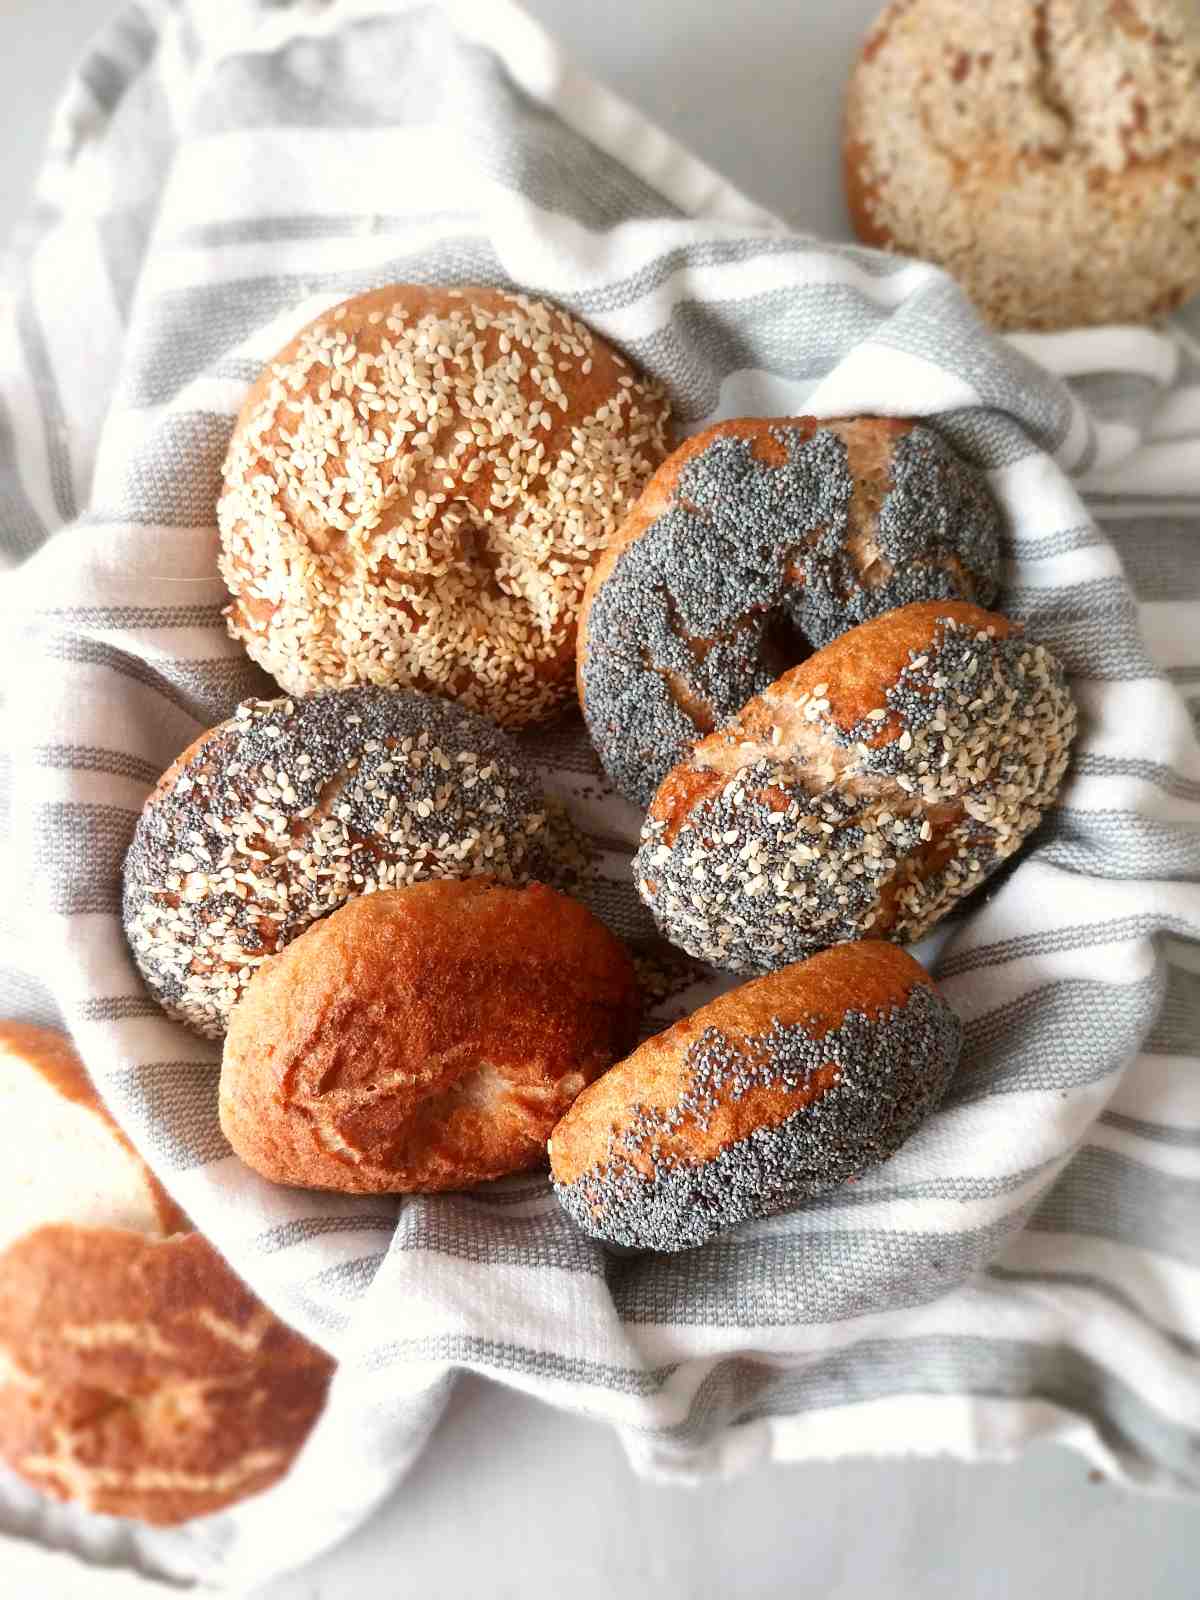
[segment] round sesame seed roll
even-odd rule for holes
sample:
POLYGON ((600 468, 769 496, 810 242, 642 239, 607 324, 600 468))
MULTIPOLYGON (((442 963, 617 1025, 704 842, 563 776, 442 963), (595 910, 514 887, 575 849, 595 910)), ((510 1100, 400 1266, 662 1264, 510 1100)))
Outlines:
POLYGON ((665 935, 691 955, 737 972, 768 971, 846 940, 883 936, 901 942, 916 940, 1021 846, 1055 797, 1067 767, 1077 715, 1058 662, 1005 618, 964 602, 924 602, 901 608, 854 629, 778 680, 670 772, 653 800, 633 867, 639 891, 665 935))
POLYGON ((362 688, 306 697, 242 703, 233 717, 200 737, 166 772, 144 806, 125 862, 123 908, 126 934, 143 978, 169 1015, 210 1037, 221 1037, 233 1006, 258 965, 351 895, 431 878, 459 878, 484 873, 503 879, 542 878, 555 871, 558 840, 540 783, 510 738, 483 718, 455 704, 416 692, 362 688))
POLYGON ((664 394, 581 322, 548 302, 489 288, 446 289, 398 283, 348 300, 303 329, 266 369, 248 395, 231 439, 218 509, 221 573, 234 599, 227 613, 231 631, 290 694, 365 683, 414 687, 445 695, 512 727, 548 718, 571 697, 577 612, 593 564, 665 452, 669 410, 664 394))
POLYGON ((641 1008, 633 966, 621 943, 579 903, 540 884, 520 889, 479 878, 467 881, 429 883, 355 899, 311 929, 259 971, 231 1017, 221 1070, 220 1117, 229 1142, 249 1166, 278 1183, 351 1192, 428 1192, 459 1189, 543 1164, 548 1133, 578 1093, 632 1045, 641 1008))
POLYGON ((550 1148, 552 1178, 558 1198, 578 1225, 601 1240, 636 1249, 675 1251, 703 1244, 725 1227, 784 1211, 849 1179, 891 1156, 938 1103, 957 1065, 962 1027, 920 964, 893 945, 871 941, 842 945, 732 990, 645 1043, 581 1095, 553 1132, 550 1148))
POLYGON ((644 808, 671 767, 684 758, 695 740, 712 731, 796 662, 865 619, 920 599, 960 598, 990 605, 996 595, 1000 516, 980 473, 958 457, 933 428, 912 421, 868 416, 820 421, 811 417, 723 421, 688 440, 658 470, 597 565, 584 597, 577 651, 579 697, 592 739, 614 787, 644 808))
POLYGON ((845 119, 845 182, 851 218, 861 239, 946 266, 997 328, 1059 329, 1075 325, 1143 320, 1164 315, 1200 287, 1200 8, 1191 0, 1046 0, 1039 4, 980 4, 975 0, 893 0, 867 38, 849 83, 845 119))
POLYGON ((175 1206, 106 1110, 69 1038, 53 1030, 0 1022, 0 1318, 0 1458, 40 1491, 105 1513, 165 1524, 207 1514, 266 1488, 287 1470, 323 1405, 333 1363, 261 1306, 175 1206))

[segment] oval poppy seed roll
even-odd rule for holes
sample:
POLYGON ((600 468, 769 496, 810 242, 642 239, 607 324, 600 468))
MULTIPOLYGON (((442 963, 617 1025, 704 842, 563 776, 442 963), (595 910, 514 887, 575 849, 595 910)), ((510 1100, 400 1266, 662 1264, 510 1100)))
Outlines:
POLYGON ((558 1198, 576 1222, 597 1239, 637 1249, 675 1251, 699 1245, 733 1224, 778 1213, 842 1183, 893 1154, 941 1099, 957 1063, 962 1026, 921 965, 894 945, 869 941, 843 945, 730 991, 644 1044, 584 1092, 552 1133, 551 1173, 558 1198))
POLYGON ((685 442, 658 470, 601 558, 584 595, 577 654, 579 696, 591 737, 613 786, 644 808, 673 764, 684 758, 693 742, 718 727, 795 662, 867 619, 916 600, 956 597, 991 605, 996 595, 1000 515, 981 473, 961 458, 933 428, 911 420, 864 416, 819 421, 812 417, 741 419, 719 423, 685 442))
POLYGON ((961 602, 927 602, 901 608, 851 631, 775 682, 670 773, 653 800, 633 867, 638 889, 666 937, 692 955, 738 973, 770 970, 842 941, 866 937, 915 941, 1022 845, 1053 801, 1066 770, 1077 714, 1058 661, 1004 617, 961 602))

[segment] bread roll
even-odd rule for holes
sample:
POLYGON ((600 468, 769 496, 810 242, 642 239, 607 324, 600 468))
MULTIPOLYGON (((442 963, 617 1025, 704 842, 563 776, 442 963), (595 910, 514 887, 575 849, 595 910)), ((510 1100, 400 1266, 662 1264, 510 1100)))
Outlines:
POLYGON ((722 421, 685 442, 658 470, 596 566, 585 594, 577 650, 579 697, 593 742, 613 786, 641 807, 694 742, 721 725, 791 666, 863 621, 918 599, 959 598, 991 605, 996 594, 1001 520, 982 474, 957 455, 932 427, 909 420, 866 416, 821 420, 803 416, 722 421))
POLYGON ((167 1524, 210 1513, 266 1488, 285 1473, 324 1404, 333 1362, 277 1320, 234 1275, 205 1239, 193 1231, 105 1110, 68 1038, 51 1030, 4 1022, 0 1032, 0 1332, 0 1458, 42 1492, 98 1512, 167 1524))
POLYGON ((355 1192, 423 1192, 461 1188, 544 1163, 547 1134, 578 1092, 623 1053, 634 1040, 640 1007, 632 963, 619 942, 579 903, 539 884, 521 890, 479 878, 363 895, 314 926, 259 971, 231 1016, 221 1070, 220 1119, 232 1146, 251 1167, 278 1183, 355 1192))
POLYGON ((552 1177, 559 1199, 577 1223, 598 1239, 636 1249, 675 1251, 699 1245, 734 1223, 772 1215, 843 1183, 893 1154, 937 1103, 952 1077, 961 1044, 960 1023, 919 963, 892 945, 870 941, 845 944, 730 991, 644 1044, 583 1093, 554 1130, 550 1147, 552 1177))
POLYGON ((521 725, 555 713, 571 694, 577 611, 592 565, 665 451, 669 410, 664 394, 578 319, 543 301, 497 289, 396 284, 355 296, 303 328, 269 365, 248 396, 230 442, 219 509, 222 574, 234 598, 228 614, 233 636, 292 695, 361 684, 422 689, 455 699, 505 725, 521 725))
POLYGON ((1077 715, 1059 662, 1006 618, 960 601, 905 606, 852 630, 779 679, 672 770, 653 799, 634 864, 635 882, 665 935, 690 954, 737 972, 768 971, 842 941, 866 937, 916 941, 1022 845, 1053 801, 1066 771, 1077 715))

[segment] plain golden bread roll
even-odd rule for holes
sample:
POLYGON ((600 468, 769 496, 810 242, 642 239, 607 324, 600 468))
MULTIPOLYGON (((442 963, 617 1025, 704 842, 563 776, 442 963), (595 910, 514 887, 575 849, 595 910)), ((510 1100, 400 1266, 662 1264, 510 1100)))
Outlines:
POLYGON ((367 684, 420 688, 453 698, 510 726, 553 715, 571 696, 577 610, 592 565, 665 452, 669 410, 664 394, 578 319, 546 302, 492 288, 440 288, 398 283, 349 299, 301 330, 267 367, 247 397, 230 442, 218 512, 221 573, 234 598, 227 615, 232 633, 289 694, 367 684))
POLYGON ((165 773, 143 807, 124 866, 123 912, 126 935, 145 982, 168 1014, 210 1037, 221 1037, 233 1006, 256 968, 313 922, 354 894, 422 879, 486 874, 504 879, 546 877, 552 866, 546 799, 532 768, 507 734, 466 708, 417 692, 362 688, 300 698, 242 702, 234 716, 194 742, 165 773))
POLYGON ((54 1031, 11 1022, 0 1024, 0 1343, 0 1457, 37 1488, 94 1510, 163 1524, 205 1514, 267 1487, 285 1471, 323 1405, 333 1362, 278 1321, 239 1281, 207 1242, 193 1232, 103 1107, 70 1040, 54 1031))
POLYGON ((632 1248, 672 1252, 702 1244, 725 1227, 785 1210, 846 1181, 892 1155, 937 1104, 956 1069, 962 1026, 920 965, 893 945, 871 941, 843 945, 730 991, 645 1043, 582 1094, 552 1133, 551 1173, 558 1197, 574 1220, 595 1238, 632 1248))
POLYGON ((163 1525, 211 1513, 266 1488, 285 1473, 322 1408, 333 1366, 330 1359, 277 1320, 236 1278, 208 1243, 196 1233, 161 1239, 125 1229, 50 1225, 26 1235, 0 1254, 0 1457, 44 1494, 77 1502, 89 1510, 163 1525))
POLYGON ((999 328, 1058 329, 1074 325, 1146 320, 1167 313, 1200 287, 1200 9, 1193 0, 1013 0, 984 5, 975 0, 897 0, 885 9, 865 43, 849 84, 845 124, 845 175, 849 210, 860 238, 939 263, 955 276, 990 321, 999 328))
POLYGON ((641 1008, 632 963, 620 944, 580 903, 541 885, 518 889, 476 878, 458 883, 432 883, 357 898, 304 934, 257 974, 231 1017, 220 1074, 221 1123, 237 1154, 264 1176, 284 1184, 358 1192, 457 1190, 543 1163, 548 1132, 582 1088, 630 1048, 641 1008))
POLYGON ((187 1226, 186 1220, 104 1107, 68 1037, 58 1031, 19 1022, 0 1022, 0 1250, 41 1225, 58 1221, 125 1228, 151 1235, 167 1235, 187 1226))
POLYGON ((772 685, 671 771, 653 799, 633 866, 638 889, 666 937, 692 955, 737 972, 768 971, 845 940, 885 936, 901 942, 918 939, 1021 846, 1054 800, 1067 768, 1077 715, 1059 663, 1005 618, 961 601, 906 606, 848 632, 772 685))
POLYGON ((578 641, 578 692, 591 737, 613 786, 644 809, 670 768, 685 756, 694 741, 719 726, 790 666, 862 621, 915 600, 955 597, 990 605, 996 595, 1000 517, 981 473, 958 457, 934 429, 909 420, 865 416, 819 421, 812 417, 742 419, 719 423, 684 443, 658 470, 598 564, 585 594, 578 641))

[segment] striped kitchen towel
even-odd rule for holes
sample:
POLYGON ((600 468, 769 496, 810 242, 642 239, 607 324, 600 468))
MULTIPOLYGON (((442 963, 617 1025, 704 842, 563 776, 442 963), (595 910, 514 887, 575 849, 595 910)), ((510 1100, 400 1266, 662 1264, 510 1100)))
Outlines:
MULTIPOLYGON (((1200 764, 1194 719, 1200 708, 1200 316, 1159 331, 1126 328, 997 341, 938 270, 793 234, 575 71, 508 0, 145 1, 129 7, 88 57, 64 104, 0 321, 0 530, 7 555, 8 862, 0 1012, 63 1020, 113 1109, 184 1207, 270 1305, 340 1357, 331 1405, 292 1477, 261 1500, 171 1535, 137 1536, 147 1560, 240 1582, 302 1559, 354 1524, 394 1484, 435 1425, 456 1373, 470 1369, 614 1426, 639 1471, 680 1479, 781 1459, 908 1451, 1006 1455, 1037 1436, 1063 1439, 1127 1482, 1200 1489, 1200 764), (1084 719, 1070 784, 1023 858, 927 953, 967 1029, 962 1066, 942 1111, 891 1161, 851 1188, 678 1257, 610 1256, 573 1228, 538 1175, 470 1194, 391 1201, 273 1189, 233 1159, 216 1122, 217 1050, 161 1016, 137 980, 118 921, 120 862, 146 791, 183 745, 267 682, 224 632, 214 518, 220 460, 247 383, 297 326, 345 294, 398 279, 518 285, 570 307, 668 385, 685 432, 733 414, 921 413, 986 469, 1007 521, 1004 605, 1066 662, 1084 719)), ((604 790, 578 721, 526 738, 548 781, 605 847, 596 901, 621 933, 647 932, 627 872, 638 816, 604 790)), ((668 997, 659 1019, 692 1007, 713 990, 708 978, 668 997)))

